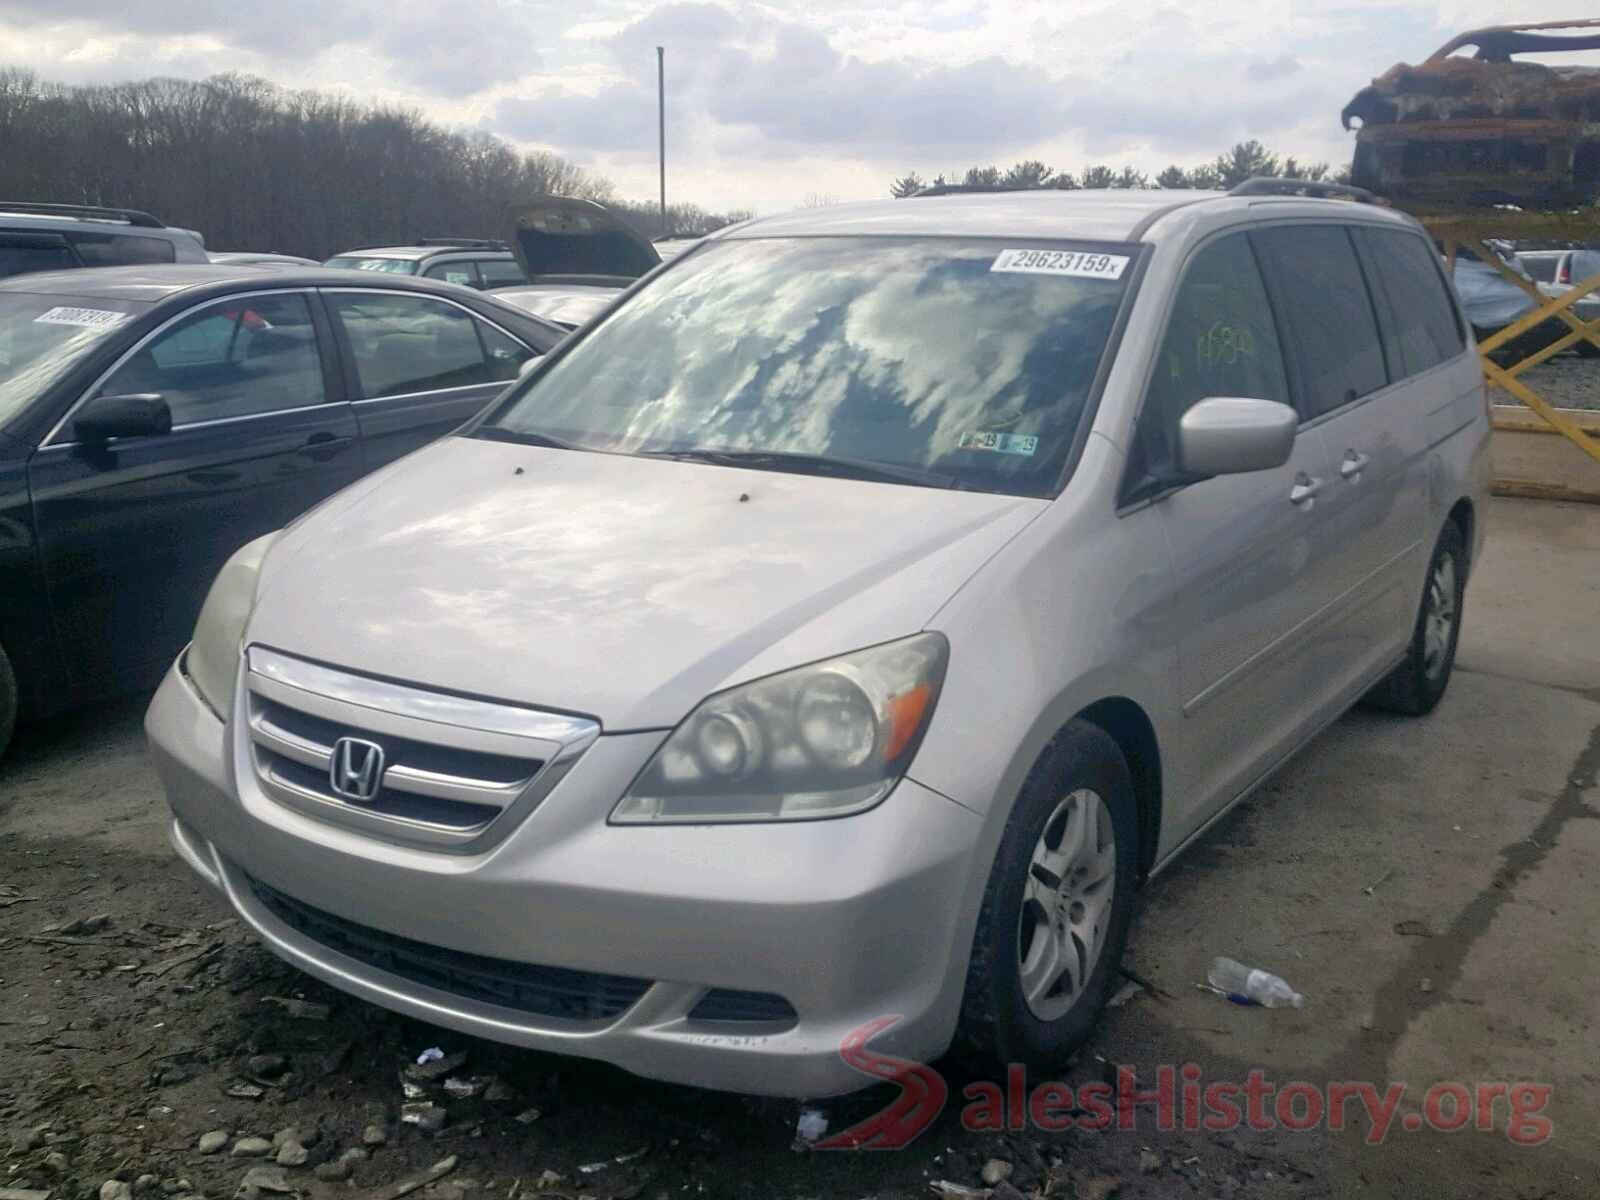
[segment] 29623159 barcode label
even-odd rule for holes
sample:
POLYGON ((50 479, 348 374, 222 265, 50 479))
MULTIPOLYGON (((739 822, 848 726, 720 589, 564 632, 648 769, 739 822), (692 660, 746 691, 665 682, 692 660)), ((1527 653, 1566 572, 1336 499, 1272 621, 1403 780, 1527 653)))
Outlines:
POLYGON ((1058 275, 1113 280, 1119 280, 1130 260, 1128 256, 1096 252, 1040 249, 1006 249, 997 256, 990 272, 1058 275))

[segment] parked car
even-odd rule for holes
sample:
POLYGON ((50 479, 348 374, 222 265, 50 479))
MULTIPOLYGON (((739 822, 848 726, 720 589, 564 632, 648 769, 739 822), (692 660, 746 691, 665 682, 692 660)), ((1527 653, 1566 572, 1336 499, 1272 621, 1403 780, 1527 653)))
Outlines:
MULTIPOLYGON (((1508 279, 1498 267, 1484 261, 1470 249, 1462 247, 1457 250, 1453 282, 1476 339, 1482 342, 1534 312, 1539 303, 1529 291, 1508 279)), ((1557 341, 1571 328, 1554 317, 1536 325, 1490 353, 1490 357, 1501 365, 1509 367, 1557 341)), ((1508 245, 1490 245, 1508 266, 1538 292, 1535 278, 1520 256, 1508 245)))
MULTIPOLYGON (((628 286, 663 263, 663 242, 650 243, 615 212, 593 201, 568 197, 546 196, 512 210, 513 247, 527 282, 495 290, 498 297, 572 330, 605 310, 628 286)), ((688 247, 683 242, 665 253, 668 258, 688 247)))
POLYGON ((377 247, 347 251, 328 259, 324 265, 331 268, 351 269, 384 274, 412 275, 478 289, 525 283, 526 277, 506 243, 492 239, 440 237, 421 239, 416 245, 377 247))
POLYGON ((702 235, 670 234, 653 239, 652 245, 664 263, 694 247, 701 239, 702 235))
POLYGON ((1490 439, 1482 374, 1436 252, 1413 220, 1380 206, 1277 196, 1260 184, 1245 193, 1048 191, 930 197, 799 212, 716 233, 572 335, 472 423, 232 556, 146 716, 180 854, 278 954, 317 978, 432 1024, 530 1047, 603 1059, 647 1076, 756 1093, 822 1097, 869 1083, 839 1053, 851 1034, 925 1062, 953 1045, 1052 1070, 1087 1036, 1116 980, 1137 888, 1359 697, 1414 715, 1435 706, 1450 680, 1466 579, 1482 540, 1490 439))
POLYGON ((291 255, 263 252, 208 252, 209 262, 234 265, 313 267, 320 265, 316 260, 291 255))
POLYGON ((61 204, 0 201, 0 278, 30 272, 116 265, 208 261, 202 242, 193 231, 168 227, 151 215, 136 210, 61 204))
MULTIPOLYGON (((1522 251, 1518 252, 1518 259, 1537 283, 1540 292, 1551 298, 1558 298, 1600 273, 1600 250, 1581 249, 1522 251)), ((1600 292, 1592 292, 1575 301, 1571 307, 1573 314, 1586 321, 1600 320, 1600 292)), ((1575 348, 1579 354, 1588 357, 1600 356, 1600 348, 1585 339, 1577 343, 1575 348)), ((1564 335, 1571 328, 1563 323, 1559 331, 1564 335)))
POLYGON ((568 283, 558 281, 518 285, 494 289, 495 298, 514 305, 535 316, 560 325, 563 329, 572 330, 591 320, 610 306, 627 286, 624 281, 600 282, 591 277, 579 277, 568 283))
POLYGON ((0 281, 0 750, 9 738, 17 711, 34 716, 155 682, 189 634, 208 585, 230 553, 369 472, 462 424, 564 333, 482 294, 390 276, 359 278, 345 272, 199 264, 39 273, 0 281))

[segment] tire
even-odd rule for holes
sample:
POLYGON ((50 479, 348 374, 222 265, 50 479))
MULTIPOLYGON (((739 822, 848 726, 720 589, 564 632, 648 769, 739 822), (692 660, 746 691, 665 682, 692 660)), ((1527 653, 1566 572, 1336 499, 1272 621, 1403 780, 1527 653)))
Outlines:
POLYGON ((1011 812, 983 895, 955 1042, 957 1054, 975 1066, 1003 1067, 1016 1062, 1041 1070, 1060 1066, 1089 1036, 1105 1005, 1126 944, 1137 882, 1139 854, 1136 803, 1129 767, 1114 740, 1099 727, 1076 719, 1060 732, 1036 762, 1011 812), (1096 847, 1065 863, 1088 866, 1086 875, 1068 870, 1060 888, 1050 887, 1051 872, 1037 857, 1061 852, 1078 831, 1091 832, 1080 820, 1093 810, 1098 816, 1096 847), (1054 937, 1062 965, 1075 967, 1048 987, 1045 944, 1051 937, 1045 906, 1053 901, 1058 921, 1054 937), (1025 987, 1024 967, 1034 966, 1025 987))
POLYGON ((1466 575, 1467 558, 1462 533, 1453 521, 1447 521, 1436 543, 1429 565, 1412 637, 1404 660, 1364 697, 1364 702, 1374 707, 1417 717, 1431 712, 1445 692, 1451 675, 1459 636, 1466 575))
POLYGON ((14 672, 2 646, 0 648, 0 759, 3 759, 13 734, 18 710, 18 691, 14 672))

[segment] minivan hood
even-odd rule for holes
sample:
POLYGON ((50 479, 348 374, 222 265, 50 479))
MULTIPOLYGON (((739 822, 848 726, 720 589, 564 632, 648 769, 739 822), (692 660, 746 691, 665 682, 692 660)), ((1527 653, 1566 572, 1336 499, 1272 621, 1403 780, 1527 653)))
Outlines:
POLYGON ((624 279, 640 278, 662 262, 653 245, 612 211, 593 201, 569 197, 547 196, 511 207, 510 219, 514 234, 513 247, 516 258, 530 280, 552 276, 606 276, 624 279))
POLYGON ((286 530, 266 559, 246 640, 350 670, 492 699, 589 714, 612 730, 671 727, 708 694, 747 679, 916 632, 973 572, 1048 504, 1041 500, 517 445, 451 436, 352 487, 286 530))

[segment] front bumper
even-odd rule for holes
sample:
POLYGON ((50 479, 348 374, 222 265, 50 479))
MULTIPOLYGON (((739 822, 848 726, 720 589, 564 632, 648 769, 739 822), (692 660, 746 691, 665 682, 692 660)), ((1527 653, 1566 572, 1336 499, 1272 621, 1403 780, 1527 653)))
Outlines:
POLYGON ((968 911, 982 822, 975 814, 906 779, 878 809, 845 819, 788 824, 650 828, 606 825, 604 817, 665 734, 602 736, 522 823, 479 855, 438 853, 379 842, 278 805, 261 793, 231 735, 176 665, 158 690, 145 720, 151 751, 174 812, 173 842, 181 857, 224 896, 273 951, 311 975, 377 1004, 466 1033, 521 1046, 600 1059, 647 1077, 754 1094, 819 1097, 855 1090, 874 1082, 845 1064, 838 1051, 849 1032, 884 1016, 902 1018, 873 1042, 885 1051, 926 1062, 946 1049, 958 1014, 974 915, 968 911), (342 921, 451 952, 649 981, 640 996, 617 1016, 593 1021, 538 1016, 382 970, 302 933, 262 902, 257 883, 342 921), (798 1015, 786 1025, 691 1019, 689 1014, 711 988, 781 995, 798 1015))

